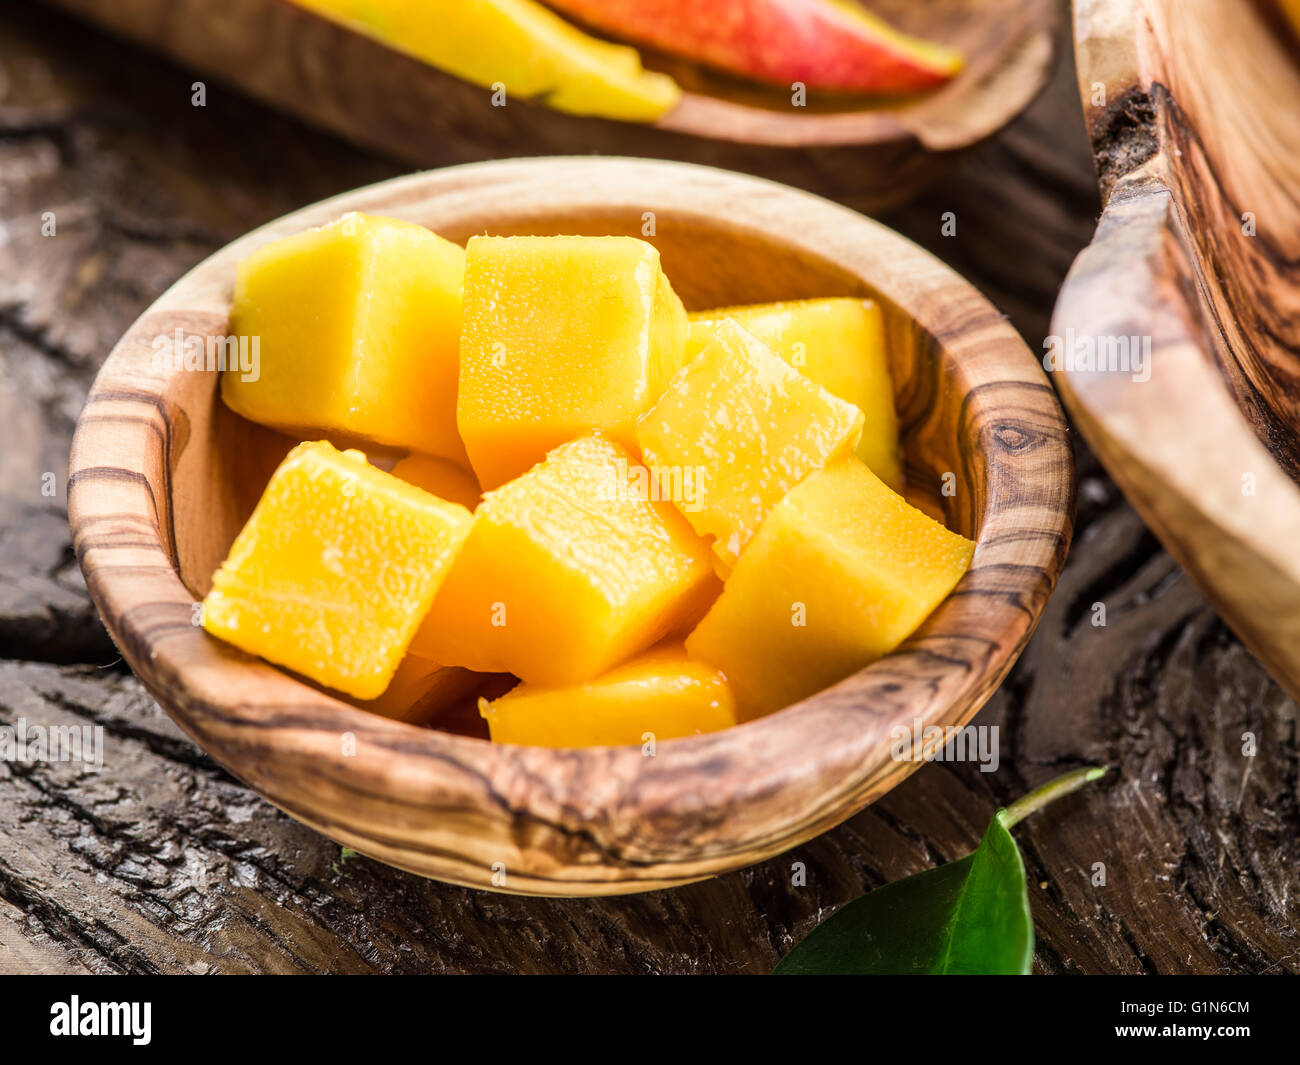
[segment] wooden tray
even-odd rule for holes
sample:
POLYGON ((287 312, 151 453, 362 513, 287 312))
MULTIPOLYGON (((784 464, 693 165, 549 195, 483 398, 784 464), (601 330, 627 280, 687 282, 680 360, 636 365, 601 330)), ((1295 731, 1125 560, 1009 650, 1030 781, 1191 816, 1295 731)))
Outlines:
POLYGON ((1131 372, 1075 365, 1056 376, 1068 408, 1096 453, 1151 526, 1237 632, 1292 695, 1300 696, 1300 328, 1300 51, 1271 2, 1225 4, 1222 0, 1075 0, 1075 26, 1079 81, 1106 205, 1094 241, 1077 259, 1059 298, 1053 321, 1053 336, 1117 350, 1120 337, 1150 350, 1149 380, 1131 372))
POLYGON ((942 172, 957 153, 995 132, 1014 118, 1043 87, 1052 68, 1059 9, 1056 0, 873 0, 866 4, 900 28, 961 47, 968 58, 964 72, 936 93, 890 102, 813 98, 806 109, 791 108, 789 94, 752 86, 645 52, 647 63, 670 71, 686 89, 682 103, 654 126, 580 117, 521 100, 503 108, 490 106, 490 93, 284 0, 48 0, 354 142, 425 168, 497 157, 600 152, 685 160, 753 172, 872 210, 900 202, 942 172))

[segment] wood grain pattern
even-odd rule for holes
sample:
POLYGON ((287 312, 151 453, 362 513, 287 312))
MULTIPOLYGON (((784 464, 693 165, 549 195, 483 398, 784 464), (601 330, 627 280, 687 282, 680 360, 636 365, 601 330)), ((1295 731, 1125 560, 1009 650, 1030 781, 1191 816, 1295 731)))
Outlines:
POLYGON ((1300 531, 1300 242, 1300 129, 1290 102, 1300 95, 1300 63, 1273 10, 1263 4, 1223 4, 1207 0, 1081 0, 1075 5, 1079 81, 1107 205, 1092 245, 1079 257, 1059 298, 1052 329, 1057 336, 1149 338, 1151 379, 1081 368, 1061 375, 1062 394, 1089 442, 1175 556, 1187 567, 1234 628, 1293 694, 1300 693, 1300 562, 1293 549, 1300 531))
POLYGON ((208 259, 169 290, 127 333, 104 365, 82 414, 72 452, 68 502, 75 547, 90 591, 126 660, 187 733, 244 781, 290 813, 349 846, 403 868, 459 883, 541 894, 616 893, 684 882, 758 861, 845 819, 916 768, 889 758, 890 728, 897 723, 964 723, 988 698, 1029 636, 1061 568, 1070 533, 1074 476, 1063 419, 1055 398, 1023 343, 990 304, 939 262, 887 230, 840 207, 771 183, 689 166, 631 160, 560 159, 482 164, 399 179, 323 202, 256 231, 208 259), (158 369, 152 361, 156 336, 224 333, 235 262, 265 241, 333 218, 349 208, 410 217, 455 240, 480 232, 641 232, 644 211, 654 211, 663 264, 689 307, 819 295, 875 295, 884 303, 909 479, 953 527, 979 540, 974 564, 957 590, 900 651, 793 709, 724 733, 663 743, 653 759, 630 747, 562 751, 507 747, 390 722, 359 711, 213 640, 192 625, 193 603, 236 533, 282 441, 264 442, 216 401, 215 374, 158 369), (938 488, 944 473, 956 474, 957 492, 945 498, 938 488), (496 863, 506 871, 506 883, 491 883, 496 863))
POLYGON ((790 95, 704 71, 680 60, 646 54, 647 65, 671 72, 685 88, 682 103, 653 126, 577 117, 522 100, 493 108, 489 93, 283 0, 51 0, 58 5, 360 144, 422 167, 500 156, 602 153, 678 159, 758 173, 871 209, 906 199, 950 164, 955 153, 993 134, 1023 109, 1045 84, 1052 66, 1059 6, 1051 0, 871 0, 869 5, 900 28, 961 47, 969 59, 964 72, 934 94, 881 102, 814 92, 803 107, 792 107, 790 95))

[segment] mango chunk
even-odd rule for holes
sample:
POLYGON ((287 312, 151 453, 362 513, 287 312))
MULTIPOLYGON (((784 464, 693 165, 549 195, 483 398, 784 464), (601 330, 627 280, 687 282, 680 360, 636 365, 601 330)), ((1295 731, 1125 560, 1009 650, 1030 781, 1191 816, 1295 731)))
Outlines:
POLYGON ((920 625, 967 571, 975 545, 909 505, 853 456, 809 476, 776 505, 736 565, 719 599, 685 643, 690 654, 724 671, 732 688, 743 720, 760 716, 812 695, 893 650, 920 625))
POLYGON ((401 220, 350 213, 331 224, 267 244, 238 265, 231 320, 233 334, 258 339, 259 374, 223 373, 222 396, 229 407, 249 419, 297 436, 333 435, 466 461, 455 423, 464 250, 421 226, 401 220))
POLYGON ((856 450, 856 455, 892 488, 899 492, 903 483, 897 414, 886 352, 883 317, 879 305, 869 300, 846 298, 825 298, 718 309, 690 314, 691 328, 687 349, 688 362, 704 348, 724 319, 731 318, 769 347, 781 359, 833 395, 858 407, 864 414, 864 429, 856 450))
POLYGON ((688 323, 685 311, 661 269, 658 250, 641 240, 625 237, 475 237, 468 242, 457 420, 473 469, 484 488, 496 487, 528 470, 556 446, 592 430, 601 430, 625 447, 634 447, 634 422, 659 395, 684 358, 688 323))
POLYGON ((408 654, 401 661, 385 691, 374 700, 358 700, 357 706, 390 719, 420 725, 428 724, 443 711, 475 693, 484 683, 485 677, 457 667, 448 667, 408 654))
POLYGON ((466 508, 444 502, 368 464, 360 451, 339 452, 323 441, 295 446, 272 476, 259 503, 216 574, 202 610, 204 628, 213 636, 359 699, 373 699, 384 693, 473 522, 466 508))
POLYGON ((527 474, 484 496, 464 547, 411 645, 412 652, 439 662, 483 672, 512 673, 530 683, 554 686, 581 684, 652 645, 700 609, 701 598, 715 592, 708 550, 670 503, 645 498, 628 480, 627 471, 636 465, 624 449, 596 433, 558 447, 527 474))
POLYGON ((644 463, 661 481, 676 471, 684 483, 689 470, 705 479, 695 504, 679 508, 699 534, 716 538, 713 547, 725 570, 733 565, 761 525, 771 508, 808 474, 853 451, 862 432, 863 414, 855 407, 834 396, 781 361, 766 346, 733 321, 725 320, 697 356, 675 375, 657 404, 643 416, 636 431, 644 463))
POLYGON ((681 91, 672 77, 643 69, 637 50, 592 37, 533 0, 294 0, 299 4, 332 19, 353 24, 390 46, 463 79, 485 87, 504 86, 509 98, 539 97, 554 108, 571 113, 650 123, 679 103, 681 91))
POLYGON ((473 511, 481 500, 482 492, 474 476, 467 470, 452 462, 431 456, 415 454, 402 459, 393 466, 391 473, 400 479, 444 500, 458 504, 473 511))
POLYGON ((737 724, 734 702, 724 677, 717 670, 689 658, 680 644, 662 644, 586 683, 571 687, 549 688, 525 683, 490 704, 485 699, 480 705, 493 742, 556 747, 645 744, 650 733, 655 742, 719 730, 737 724))

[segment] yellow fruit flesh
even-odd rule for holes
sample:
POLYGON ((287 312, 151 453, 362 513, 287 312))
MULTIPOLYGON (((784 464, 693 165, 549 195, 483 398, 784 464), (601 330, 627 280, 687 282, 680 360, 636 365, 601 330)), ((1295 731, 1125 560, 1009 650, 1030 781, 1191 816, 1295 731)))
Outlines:
POLYGON ((296 446, 273 475, 259 503, 219 569, 202 607, 205 630, 243 649, 359 699, 374 699, 384 692, 470 528, 473 518, 466 509, 444 502, 369 465, 359 452, 339 452, 325 442, 296 446))
POLYGON ((577 114, 647 122, 654 121, 677 104, 682 93, 671 77, 645 70, 635 49, 592 38, 533 0, 295 0, 300 4, 325 16, 354 25, 391 46, 468 81, 488 88, 503 85, 508 97, 539 97, 552 107, 577 114))
POLYGON ((409 654, 401 662, 385 691, 376 699, 357 701, 361 708, 384 717, 414 724, 427 724, 442 711, 473 694, 484 683, 484 678, 470 671, 454 667, 445 667, 409 654))
POLYGON ((862 431, 863 413, 790 368, 743 328, 729 320, 723 322, 699 354, 673 378, 664 394, 638 425, 637 435, 644 463, 653 471, 704 471, 703 484, 695 505, 680 508, 699 534, 716 538, 713 547, 725 569, 733 565, 774 505, 805 476, 854 449, 862 431))
POLYGON ((733 319, 771 349, 783 361, 837 397, 858 407, 864 414, 863 433, 855 454, 897 492, 903 484, 894 396, 885 349, 883 317, 879 306, 870 300, 831 298, 718 309, 692 314, 687 353, 688 361, 701 351, 725 318, 733 319))
POLYGON ((661 645, 581 686, 549 689, 525 683, 482 709, 494 742, 559 747, 577 747, 603 745, 636 745, 720 730, 737 723, 734 704, 726 682, 719 672, 687 657, 680 644, 661 645))
POLYGON ((484 488, 493 488, 525 472, 553 448, 590 430, 602 430, 625 446, 633 446, 635 420, 657 398, 683 360, 688 324, 685 311, 661 270, 657 250, 641 240, 622 237, 478 237, 468 243, 457 421, 474 471, 484 488))
POLYGON ((256 251, 239 265, 231 318, 232 334, 257 339, 259 356, 256 379, 231 370, 222 375, 222 396, 229 407, 249 419, 295 435, 334 435, 466 460, 455 423, 464 250, 419 226, 395 219, 349 214, 332 224, 279 240, 256 251))
POLYGON ((690 654, 724 671, 744 720, 760 716, 804 698, 840 680, 897 647, 953 589, 969 565, 975 545, 910 506, 853 457, 807 477, 777 505, 732 572, 721 597, 685 643, 690 654))
POLYGON ((700 597, 714 589, 707 548, 669 503, 648 500, 619 485, 634 460, 614 443, 594 433, 559 447, 529 473, 484 496, 463 549, 412 644, 411 651, 432 660, 484 672, 508 672, 535 684, 568 685, 583 683, 653 644, 700 608, 700 597))
POLYGON ((476 480, 469 471, 452 462, 425 455, 411 455, 397 462, 392 469, 392 474, 402 480, 446 501, 458 504, 472 511, 479 505, 482 493, 476 480))

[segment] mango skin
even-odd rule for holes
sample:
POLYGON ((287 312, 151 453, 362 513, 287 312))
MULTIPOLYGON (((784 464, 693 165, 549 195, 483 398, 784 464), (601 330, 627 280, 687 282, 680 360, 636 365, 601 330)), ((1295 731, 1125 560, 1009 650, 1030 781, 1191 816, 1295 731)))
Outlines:
POLYGON ((707 547, 669 502, 648 500, 617 488, 618 464, 636 466, 626 451, 598 433, 559 446, 527 474, 485 495, 464 546, 411 645, 412 654, 485 673, 511 673, 531 683, 560 687, 584 683, 645 649, 700 612, 703 599, 716 591, 707 547))
POLYGON ((614 36, 649 45, 745 77, 784 87, 800 82, 814 89, 874 93, 907 93, 936 87, 961 71, 962 54, 951 47, 903 34, 853 0, 652 0, 548 0, 554 7, 614 36))
POLYGON ((353 25, 385 43, 431 65, 488 89, 503 84, 509 97, 539 97, 550 106, 569 113, 651 123, 678 104, 682 92, 672 77, 643 69, 637 50, 591 37, 533 0, 294 0, 300 5, 327 17, 353 25))
POLYGON ((737 724, 735 705, 725 678, 718 671, 688 657, 680 644, 662 644, 579 687, 546 688, 525 683, 490 704, 485 700, 479 705, 493 742, 556 747, 642 745, 648 732, 658 741, 716 731, 737 724))
POLYGON ((324 441, 295 446, 272 476, 256 508, 217 571, 201 612, 206 632, 326 686, 363 700, 375 699, 385 692, 418 626, 470 530, 473 518, 465 508, 444 502, 368 464, 361 452, 340 452, 324 441))
POLYGON ((710 340, 723 320, 730 317, 770 348, 783 361, 837 397, 858 407, 864 413, 864 428, 855 454, 895 491, 902 491, 904 480, 899 444, 899 427, 885 345, 884 323, 880 306, 871 300, 848 298, 826 298, 726 308, 692 313, 686 360, 694 358, 710 340))
POLYGON ((685 643, 689 654, 722 670, 730 683, 743 721, 761 716, 801 700, 846 677, 893 650, 914 631, 957 584, 970 564, 975 545, 911 506, 852 456, 809 476, 777 505, 736 565, 719 599, 685 643))
POLYGON ((635 448, 635 420, 658 397, 683 359, 689 326, 684 308, 661 269, 658 250, 646 242, 630 237, 561 237, 474 237, 468 242, 457 422, 474 471, 484 488, 492 488, 524 473, 555 447, 595 429, 627 447, 635 448))
POLYGON ((419 225, 396 219, 350 213, 331 224, 288 237, 258 249, 238 265, 230 327, 235 336, 259 337, 260 374, 250 381, 232 370, 222 374, 222 398, 231 409, 251 420, 297 436, 331 436, 438 455, 466 463, 455 422, 464 250, 419 225))
POLYGON ((732 567, 774 506, 806 475, 853 451, 862 433, 863 415, 857 408, 835 397, 776 357, 765 345, 732 320, 725 319, 699 353, 676 374, 657 403, 638 423, 637 436, 644 464, 652 470, 703 470, 706 477, 698 499, 680 508, 700 536, 715 537, 713 547, 724 572, 732 567))

